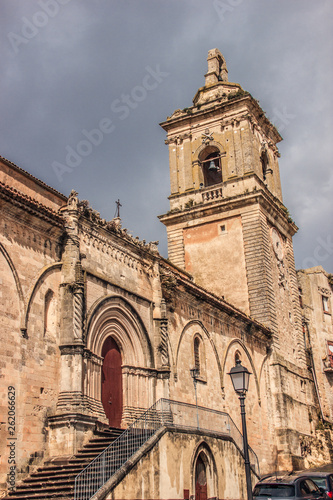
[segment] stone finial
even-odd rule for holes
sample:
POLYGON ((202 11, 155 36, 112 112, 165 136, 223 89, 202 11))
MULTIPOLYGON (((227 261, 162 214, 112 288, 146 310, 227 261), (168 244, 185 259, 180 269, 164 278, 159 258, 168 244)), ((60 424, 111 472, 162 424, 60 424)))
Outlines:
POLYGON ((205 77, 205 87, 216 83, 220 81, 223 82, 228 82, 228 72, 225 60, 223 56, 219 50, 215 48, 209 51, 207 60, 208 62, 208 71, 205 77))
POLYGON ((68 207, 69 207, 74 210, 77 210, 78 204, 78 193, 74 190, 72 190, 68 198, 68 207))

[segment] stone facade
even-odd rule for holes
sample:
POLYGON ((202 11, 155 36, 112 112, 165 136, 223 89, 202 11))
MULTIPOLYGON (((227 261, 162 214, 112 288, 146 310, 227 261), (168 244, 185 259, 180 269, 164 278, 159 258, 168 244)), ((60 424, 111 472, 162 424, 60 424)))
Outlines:
MULTIPOLYGON (((227 413, 241 429, 239 403, 227 374, 238 359, 253 372, 246 400, 249 443, 259 458, 261 472, 320 464, 330 460, 333 413, 332 379, 333 349, 331 286, 322 268, 295 273, 292 238, 297 229, 282 202, 276 142, 282 139, 251 95, 243 91, 239 84, 230 83, 224 57, 215 49, 209 52, 205 86, 198 90, 191 108, 176 111, 162 126, 168 133, 171 187, 170 212, 160 217, 168 229, 169 261, 159 255, 156 242, 147 243, 131 236, 122 226, 119 218, 106 221, 73 191, 67 198, 5 159, 0 160, 1 233, 0 240, 1 278, 1 348, 0 361, 1 399, 1 486, 6 491, 11 458, 14 452, 16 481, 28 473, 35 465, 61 456, 65 461, 93 436, 94 430, 115 424, 114 406, 121 412, 118 424, 125 429, 160 398, 181 402, 191 408, 199 407, 227 413), (110 361, 115 352, 120 362, 118 388, 108 376, 115 368, 110 361), (194 382, 189 370, 195 367, 199 371, 194 382), (15 420, 9 420, 9 411, 15 412, 15 420)), ((208 493, 212 498, 244 498, 243 459, 239 448, 228 439, 212 435, 209 428, 199 433, 176 430, 166 432, 112 488, 105 489, 103 498, 195 498, 195 469, 200 455, 206 472, 208 493), (234 477, 232 489, 225 475, 234 477)))
POLYGON ((332 421, 333 417, 333 394, 332 390, 333 382, 333 335, 332 312, 332 279, 324 270, 321 266, 309 269, 297 271, 303 323, 303 331, 306 348, 306 352, 313 376, 316 382, 316 394, 318 399, 319 409, 323 420, 332 421))

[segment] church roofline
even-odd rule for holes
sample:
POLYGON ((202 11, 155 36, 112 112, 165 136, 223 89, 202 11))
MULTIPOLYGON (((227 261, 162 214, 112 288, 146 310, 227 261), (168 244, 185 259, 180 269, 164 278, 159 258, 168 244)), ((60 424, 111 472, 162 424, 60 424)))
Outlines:
POLYGON ((27 178, 33 181, 40 186, 56 195, 60 198, 65 202, 67 201, 68 197, 63 194, 47 184, 38 178, 34 176, 14 163, 4 157, 0 155, 0 161, 14 170, 15 170, 27 178))
POLYGON ((0 181, 0 197, 19 207, 20 208, 24 209, 42 219, 50 221, 57 226, 62 227, 64 222, 63 217, 53 210, 45 205, 41 203, 29 196, 22 193, 16 189, 0 181))

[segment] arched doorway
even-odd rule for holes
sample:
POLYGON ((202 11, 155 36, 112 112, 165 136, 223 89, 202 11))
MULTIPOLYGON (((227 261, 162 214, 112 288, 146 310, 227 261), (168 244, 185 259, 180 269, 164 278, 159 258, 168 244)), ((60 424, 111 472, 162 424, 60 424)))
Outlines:
POLYGON ((207 486, 206 467, 204 462, 202 458, 202 454, 201 452, 197 459, 195 471, 195 500, 207 500, 207 486))
POLYGON ((103 407, 111 427, 120 427, 122 418, 123 397, 122 384, 122 360, 121 353, 117 344, 112 337, 108 337, 105 341, 102 348, 102 354, 103 360, 102 371, 101 394, 103 407))

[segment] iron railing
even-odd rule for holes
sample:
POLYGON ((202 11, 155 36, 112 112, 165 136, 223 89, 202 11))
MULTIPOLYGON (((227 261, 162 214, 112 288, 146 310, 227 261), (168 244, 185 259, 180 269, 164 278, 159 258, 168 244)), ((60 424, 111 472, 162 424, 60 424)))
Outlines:
MULTIPOLYGON (((190 430, 194 429, 218 435, 230 437, 242 452, 243 448, 243 436, 231 418, 227 413, 185 403, 164 399, 160 399, 129 427, 84 469, 75 479, 74 500, 89 500, 140 448, 144 443, 162 427, 190 430)), ((259 461, 253 450, 249 447, 249 452, 251 464, 259 476, 259 461)))

